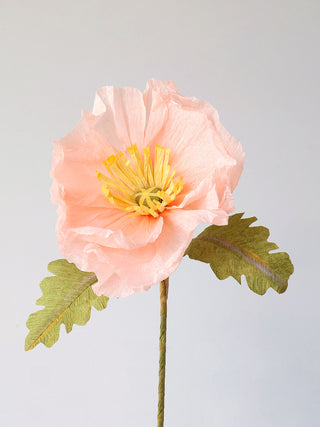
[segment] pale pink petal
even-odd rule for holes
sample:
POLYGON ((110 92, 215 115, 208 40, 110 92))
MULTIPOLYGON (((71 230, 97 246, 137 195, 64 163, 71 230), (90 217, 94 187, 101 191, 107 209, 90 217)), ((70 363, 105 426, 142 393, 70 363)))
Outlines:
POLYGON ((149 143, 151 150, 158 144, 171 149, 170 159, 170 163, 176 171, 176 176, 184 180, 184 187, 179 197, 179 200, 195 189, 200 183, 204 179, 212 177, 216 172, 235 165, 236 161, 225 148, 219 135, 214 128, 211 120, 205 111, 197 100, 181 96, 177 94, 175 86, 170 83, 165 83, 155 79, 148 82, 148 88, 159 97, 162 97, 162 103, 167 106, 167 117, 161 129, 149 143), (195 109, 197 104, 198 110, 195 109))
POLYGON ((66 203, 85 205, 109 207, 109 204, 106 198, 101 194, 101 184, 96 177, 96 170, 103 170, 103 160, 114 153, 114 149, 108 143, 94 128, 98 118, 86 112, 83 112, 82 118, 74 130, 65 137, 60 140, 55 142, 55 148, 53 154, 53 160, 51 176, 54 181, 51 191, 52 199, 53 203, 60 203, 62 199, 66 203))
POLYGON ((93 109, 93 114, 98 115, 105 112, 108 120, 115 132, 118 144, 117 147, 119 150, 137 143, 138 144, 144 142, 144 135, 146 120, 146 110, 142 94, 138 89, 130 88, 121 88, 114 86, 107 86, 98 90, 96 96, 93 109))
POLYGON ((151 145, 153 140, 158 136, 167 120, 168 114, 168 109, 167 105, 163 100, 163 96, 158 89, 158 85, 155 85, 153 80, 149 80, 145 91, 143 95, 146 111, 145 137, 143 141, 138 145, 142 148, 148 145, 151 145))
POLYGON ((197 99, 193 97, 186 97, 176 93, 172 93, 173 100, 183 106, 190 109, 192 111, 201 112, 207 116, 214 134, 213 141, 216 146, 223 152, 235 160, 233 164, 225 165, 226 173, 231 191, 233 191, 237 184, 243 169, 243 165, 245 154, 239 142, 229 134, 220 121, 218 112, 213 106, 206 102, 197 99))
POLYGON ((156 139, 155 143, 171 149, 170 158, 170 163, 176 170, 176 177, 182 177, 185 184, 184 191, 188 192, 195 188, 202 180, 213 175, 214 171, 228 165, 234 165, 234 160, 224 152, 223 155, 213 142, 213 133, 207 118, 204 114, 183 109, 173 103, 168 106, 168 118, 160 135, 156 139))
POLYGON ((243 169, 244 153, 239 142, 232 137, 221 124, 216 110, 209 104, 192 97, 186 97, 178 94, 175 86, 169 82, 164 82, 154 79, 149 82, 153 89, 163 96, 163 102, 168 104, 168 119, 164 126, 163 132, 159 134, 154 144, 164 145, 167 140, 167 145, 175 153, 169 158, 177 171, 177 176, 183 175, 185 183, 180 199, 190 192, 205 178, 212 175, 217 187, 217 191, 222 206, 228 198, 227 208, 229 213, 234 209, 228 194, 234 190, 243 169), (230 190, 226 196, 226 187, 230 190))
MULTIPOLYGON (((172 91, 172 100, 182 107, 191 110, 189 111, 201 112, 206 115, 209 120, 214 133, 213 143, 220 149, 222 153, 227 153, 232 158, 236 160, 233 166, 243 166, 244 154, 240 143, 230 135, 220 122, 219 115, 215 108, 207 102, 201 101, 194 97, 189 97, 178 94, 177 91, 172 91)), ((236 184, 232 188, 233 191, 236 184)))
POLYGON ((91 248, 96 255, 95 269, 98 279, 98 283, 93 286, 94 291, 99 295, 103 294, 112 297, 120 297, 127 296, 135 292, 141 291, 162 280, 169 276, 178 266, 193 236, 193 232, 198 225, 202 222, 206 222, 212 219, 211 213, 207 211, 188 211, 181 209, 174 209, 164 213, 164 223, 162 232, 156 241, 144 247, 134 250, 129 251, 123 250, 114 250, 102 247, 91 248), (114 277, 112 281, 105 278, 104 272, 108 265, 118 277, 114 277))
POLYGON ((223 126, 220 121, 218 111, 209 104, 203 102, 204 108, 208 116, 212 123, 217 135, 219 135, 222 142, 229 156, 236 160, 233 166, 226 167, 226 171, 230 185, 231 193, 236 186, 238 182, 243 169, 243 166, 245 154, 241 146, 240 142, 231 136, 223 126))
MULTIPOLYGON (((182 203, 168 207, 168 209, 177 208, 191 210, 200 210, 208 212, 208 217, 206 223, 210 223, 218 225, 224 225, 228 223, 228 218, 227 213, 230 211, 225 209, 226 206, 222 205, 220 200, 216 191, 216 186, 212 179, 205 179, 193 190, 183 198, 177 197, 175 201, 180 201, 182 203)), ((228 208, 233 210, 233 200, 231 195, 231 200, 228 200, 229 203, 228 208)))
POLYGON ((177 87, 173 81, 163 81, 159 79, 155 78, 153 78, 148 80, 147 84, 147 88, 150 88, 162 94, 162 96, 169 96, 169 98, 172 93, 177 93, 177 87))
POLYGON ((85 111, 75 130, 55 144, 52 176, 54 180, 51 191, 53 201, 58 204, 58 220, 57 224, 58 238, 62 254, 82 270, 95 272, 99 280, 93 289, 99 294, 110 296, 124 296, 146 289, 170 275, 178 266, 197 226, 201 223, 224 225, 228 220, 228 213, 233 210, 232 193, 242 171, 244 154, 240 145, 221 125, 216 110, 207 103, 180 95, 173 83, 151 79, 143 95, 139 90, 130 88, 105 87, 98 91, 94 107, 94 115, 85 111), (127 217, 125 212, 113 206, 101 192, 101 184, 96 177, 96 170, 103 172, 103 160, 136 143, 140 150, 148 145, 153 159, 155 145, 160 145, 171 150, 169 163, 184 183, 182 191, 159 217, 143 216, 127 217))
POLYGON ((193 189, 185 195, 178 195, 175 200, 171 204, 169 208, 185 208, 189 209, 190 204, 197 203, 199 199, 204 200, 202 199, 206 199, 209 194, 210 204, 208 205, 208 209, 218 209, 220 201, 215 189, 215 184, 211 177, 210 178, 206 178, 201 181, 198 186, 193 189))
POLYGON ((153 242, 157 239, 162 230, 163 220, 161 216, 154 218, 151 216, 135 216, 129 217, 123 212, 117 209, 112 210, 108 210, 99 214, 99 216, 92 217, 89 213, 87 215, 83 215, 80 224, 74 224, 70 221, 65 226, 66 233, 63 240, 70 240, 74 241, 77 239, 98 244, 103 246, 115 248, 132 249, 147 245, 148 243, 153 242))

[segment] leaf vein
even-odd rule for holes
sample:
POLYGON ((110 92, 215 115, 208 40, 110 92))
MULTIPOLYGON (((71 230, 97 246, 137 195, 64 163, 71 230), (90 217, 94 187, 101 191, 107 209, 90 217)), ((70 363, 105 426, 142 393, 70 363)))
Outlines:
POLYGON ((262 259, 247 249, 239 246, 232 241, 224 240, 220 238, 212 236, 203 236, 198 238, 201 240, 208 241, 212 241, 220 245, 225 248, 230 249, 234 253, 242 257, 249 263, 254 266, 264 274, 271 279, 285 287, 286 283, 276 271, 274 271, 270 265, 262 259))
POLYGON ((81 283, 81 285, 72 292, 66 295, 64 300, 70 300, 70 302, 60 314, 51 322, 49 324, 39 336, 34 340, 30 346, 26 348, 26 351, 33 349, 50 330, 56 325, 70 308, 77 298, 79 298, 82 293, 90 286, 97 281, 96 275, 92 274, 81 283))

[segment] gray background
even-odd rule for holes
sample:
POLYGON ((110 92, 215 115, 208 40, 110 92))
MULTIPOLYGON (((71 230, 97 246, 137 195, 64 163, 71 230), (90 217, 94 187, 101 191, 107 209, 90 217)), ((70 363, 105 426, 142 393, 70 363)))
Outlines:
POLYGON ((93 313, 90 322, 84 327, 76 326, 69 336, 63 329, 59 342, 50 350, 41 345, 27 354, 23 350, 27 316, 38 308, 33 304, 40 295, 39 282, 46 274, 46 263, 59 257, 55 231, 56 213, 49 196, 52 141, 67 134, 79 121, 81 109, 91 109, 96 89, 104 85, 134 86, 143 90, 149 77, 174 80, 181 93, 209 101, 219 110, 223 125, 242 142, 246 154, 245 169, 235 194, 236 209, 258 217, 259 223, 271 228, 271 239, 290 254, 296 267, 288 291, 280 296, 270 289, 263 298, 232 280, 218 281, 207 265, 185 259, 172 277, 169 298, 166 427, 268 427, 319 426, 319 379, 320 375, 319 312, 320 294, 318 273, 319 211, 319 1, 204 1, 200 0, 156 1, 1 1, 1 6, 1 227, 1 298, 0 426, 71 426, 148 427, 156 425, 159 312, 158 285, 147 292, 111 302, 107 310, 93 313))

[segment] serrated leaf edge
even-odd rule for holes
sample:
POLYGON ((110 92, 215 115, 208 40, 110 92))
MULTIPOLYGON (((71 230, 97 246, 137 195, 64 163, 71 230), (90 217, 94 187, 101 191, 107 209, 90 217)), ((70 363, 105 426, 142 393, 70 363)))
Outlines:
POLYGON ((251 264, 253 265, 265 275, 269 277, 276 282, 280 284, 283 288, 283 293, 287 288, 288 284, 277 272, 273 270, 269 263, 268 263, 247 249, 241 247, 233 242, 229 240, 223 240, 219 238, 210 236, 206 236, 195 238, 203 241, 213 241, 218 244, 225 248, 230 250, 237 255, 239 255, 251 264))
MULTIPOLYGON (((46 328, 39 336, 35 341, 27 347, 25 347, 25 351, 27 351, 31 350, 37 345, 40 343, 43 336, 47 334, 54 326, 65 314, 69 309, 74 302, 84 291, 88 289, 89 285, 90 286, 97 281, 97 276, 93 273, 90 277, 86 279, 82 285, 75 291, 70 295, 78 294, 76 298, 72 300, 68 306, 63 310, 63 312, 58 315, 46 328)), ((39 304, 38 302, 41 298, 40 296, 39 300, 37 300, 36 304, 38 305, 42 305, 41 303, 39 304)), ((26 338, 26 342, 28 337, 31 332, 32 331, 30 331, 26 338)), ((50 272, 49 268, 48 269, 50 272)))

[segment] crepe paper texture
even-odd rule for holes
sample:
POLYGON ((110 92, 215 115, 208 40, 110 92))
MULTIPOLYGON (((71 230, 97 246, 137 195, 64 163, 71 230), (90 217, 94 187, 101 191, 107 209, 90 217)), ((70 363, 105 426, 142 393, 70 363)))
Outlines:
POLYGON ((30 315, 27 322, 27 326, 30 331, 25 341, 25 351, 30 350, 40 343, 50 347, 58 340, 60 332, 60 327, 63 323, 68 333, 72 330, 74 324, 85 325, 90 318, 92 306, 99 310, 106 308, 108 300, 105 296, 98 296, 92 291, 92 286, 97 280, 95 274, 81 271, 74 265, 65 260, 61 259, 49 263, 48 270, 55 275, 44 278, 40 284, 43 296, 38 299, 36 304, 45 306, 45 308, 30 315))
POLYGON ((160 282, 160 324, 159 351, 160 355, 159 362, 159 373, 158 396, 158 426, 163 426, 164 420, 164 414, 165 392, 165 379, 166 357, 166 342, 167 320, 167 303, 169 287, 169 277, 165 280, 160 282))
POLYGON ((122 297, 147 289, 165 279, 178 267, 198 225, 202 223, 224 225, 228 224, 228 214, 234 210, 232 193, 237 184, 243 168, 244 153, 239 142, 232 137, 221 124, 216 110, 209 104, 194 98, 181 95, 173 83, 153 79, 148 81, 144 93, 134 88, 104 87, 97 91, 92 114, 85 110, 76 128, 61 140, 55 142, 52 170, 53 185, 51 191, 53 203, 58 205, 57 234, 61 255, 84 271, 94 271, 98 279, 92 288, 96 294, 111 297, 122 297))
POLYGON ((231 276, 241 284, 241 278, 243 274, 250 289, 256 293, 262 295, 271 287, 279 293, 283 293, 287 288, 289 276, 293 273, 294 268, 287 253, 283 252, 269 252, 279 248, 275 243, 267 241, 270 233, 267 228, 260 226, 250 227, 257 219, 256 217, 248 218, 242 218, 243 213, 239 213, 229 217, 228 225, 218 227, 214 225, 208 227, 192 241, 186 252, 190 258, 209 263, 211 268, 216 275, 221 280, 231 276))
POLYGON ((261 226, 250 227, 257 218, 243 218, 243 212, 229 216, 234 210, 233 193, 243 169, 244 153, 239 142, 231 136, 221 124, 216 110, 208 103, 179 94, 173 82, 150 79, 143 93, 134 88, 104 87, 97 91, 92 113, 83 110, 80 122, 69 134, 55 143, 51 175, 53 182, 51 189, 52 200, 58 207, 57 235, 61 254, 66 258, 50 262, 48 269, 53 275, 44 279, 40 284, 43 295, 37 302, 43 309, 30 315, 26 324, 30 331, 25 340, 25 350, 31 350, 40 342, 50 348, 59 338, 61 324, 69 334, 74 324, 85 325, 91 317, 91 307, 101 310, 107 307, 108 297, 123 297, 147 289, 160 282, 160 320, 158 410, 158 427, 164 427, 167 308, 169 277, 176 269, 184 256, 207 263, 220 280, 232 276, 241 284, 244 275, 250 289, 261 296, 271 287, 280 294, 287 289, 289 276, 294 272, 288 253, 274 251, 279 247, 268 240, 270 230, 261 226), (193 234, 200 223, 211 224, 194 239, 193 234))

